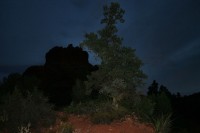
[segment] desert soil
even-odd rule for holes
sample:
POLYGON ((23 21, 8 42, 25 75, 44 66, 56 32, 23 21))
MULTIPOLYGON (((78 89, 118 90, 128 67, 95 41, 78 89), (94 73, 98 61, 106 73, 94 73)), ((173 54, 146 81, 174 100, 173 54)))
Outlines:
POLYGON ((48 132, 47 129, 42 131, 45 133, 60 133, 62 129, 63 125, 67 123, 72 125, 74 132, 72 133, 154 133, 153 128, 150 124, 146 124, 138 122, 137 120, 131 117, 127 117, 122 120, 113 122, 110 124, 94 124, 90 121, 89 117, 82 115, 69 115, 66 117, 64 117, 67 115, 63 113, 59 113, 59 116, 55 125, 48 129, 48 132), (64 119, 66 118, 66 120, 64 119))

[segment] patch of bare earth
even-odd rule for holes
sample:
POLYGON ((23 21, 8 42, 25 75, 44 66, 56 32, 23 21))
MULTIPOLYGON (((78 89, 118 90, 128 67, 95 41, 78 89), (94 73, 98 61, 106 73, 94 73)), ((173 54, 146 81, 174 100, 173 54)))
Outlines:
MULTIPOLYGON (((122 120, 113 122, 110 124, 93 124, 90 120, 88 116, 82 115, 69 115, 68 118, 67 123, 71 124, 73 126, 74 130, 74 132, 72 133, 154 133, 154 131, 151 125, 150 124, 146 124, 140 123, 136 120, 133 119, 135 118, 127 117, 122 120)), ((44 132, 55 133, 59 133, 59 127, 64 124, 61 120, 57 120, 56 124, 47 131, 47 129, 45 130, 42 131, 44 132)), ((60 118, 62 119, 61 116, 60 118)))
POLYGON ((128 117, 123 120, 119 121, 112 122, 111 124, 95 124, 91 123, 88 117, 84 116, 78 116, 70 115, 70 116, 68 119, 69 123, 71 123, 75 129, 75 132, 78 133, 153 133, 153 128, 149 125, 142 124, 133 120, 132 118, 128 117))

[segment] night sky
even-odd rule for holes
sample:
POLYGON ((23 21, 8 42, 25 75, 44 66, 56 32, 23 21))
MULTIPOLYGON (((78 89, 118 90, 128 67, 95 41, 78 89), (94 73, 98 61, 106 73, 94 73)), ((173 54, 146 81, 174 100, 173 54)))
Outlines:
MULTIPOLYGON (((182 94, 189 94, 200 91, 200 0, 118 0, 121 6, 126 12, 124 17, 125 19, 125 23, 119 26, 119 33, 124 39, 123 44, 136 49, 136 53, 144 63, 143 70, 148 76, 146 87, 147 88, 154 79, 159 83, 164 85, 173 93, 179 92, 182 94)), ((45 60, 45 53, 54 46, 66 46, 71 43, 77 46, 84 40, 84 34, 90 32, 95 32, 103 27, 99 23, 102 18, 102 6, 112 1, 104 0, 0 0, 0 78, 14 72, 23 72, 27 66, 44 64, 45 60)), ((93 59, 89 60, 94 63, 93 59)))

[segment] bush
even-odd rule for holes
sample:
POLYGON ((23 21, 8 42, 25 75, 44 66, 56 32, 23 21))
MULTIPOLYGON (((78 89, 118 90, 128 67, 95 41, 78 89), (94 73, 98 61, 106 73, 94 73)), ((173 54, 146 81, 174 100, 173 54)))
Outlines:
POLYGON ((91 121, 96 124, 109 124, 115 120, 119 120, 125 116, 126 115, 126 111, 125 110, 121 111, 123 110, 114 110, 110 112, 97 112, 91 115, 91 121))
POLYGON ((86 97, 85 94, 85 87, 84 82, 79 79, 77 79, 76 82, 77 83, 73 86, 72 91, 72 101, 76 103, 78 103, 82 101, 84 101, 82 100, 86 97))
POLYGON ((81 102, 77 104, 75 103, 71 103, 71 105, 66 108, 65 109, 66 112, 72 114, 79 114, 77 115, 86 114, 90 114, 94 112, 95 112, 96 106, 97 108, 97 103, 94 101, 87 101, 83 102, 81 104, 81 102))
POLYGON ((171 125, 172 121, 171 120, 171 114, 164 114, 166 115, 161 115, 158 117, 154 119, 152 119, 153 125, 154 125, 155 133, 170 133, 171 125))
POLYGON ((154 111, 154 107, 155 105, 152 101, 152 100, 147 97, 141 97, 139 101, 138 99, 138 103, 136 103, 134 107, 134 111, 136 114, 141 120, 149 122, 151 117, 153 116, 154 111))
POLYGON ((66 123, 62 125, 61 126, 58 131, 58 133, 73 133, 74 129, 72 125, 67 123, 66 123))
POLYGON ((122 100, 121 105, 128 109, 129 111, 129 113, 133 113, 143 121, 147 121, 149 122, 152 115, 153 115, 155 103, 149 98, 145 96, 140 96, 136 94, 132 95, 131 95, 122 100))
POLYGON ((114 119, 115 116, 113 116, 115 115, 109 112, 96 112, 98 113, 93 113, 95 114, 91 115, 91 121, 96 124, 101 124, 99 123, 103 124, 107 124, 111 123, 114 119))
POLYGON ((168 96, 163 92, 161 93, 156 96, 154 95, 150 96, 151 99, 155 101, 155 109, 154 114, 155 116, 159 116, 164 114, 168 114, 172 112, 172 109, 171 102, 168 96))
POLYGON ((22 93, 17 89, 15 89, 13 93, 8 95, 8 97, 4 100, 4 104, 0 107, 1 108, 0 112, 5 112, 7 117, 7 121, 3 122, 4 128, 8 129, 11 132, 17 132, 19 127, 24 127, 29 123, 30 123, 32 128, 34 128, 38 126, 48 126, 54 123, 55 119, 55 115, 53 111, 52 110, 52 106, 46 102, 48 101, 42 94, 42 93, 37 90, 36 89, 31 92, 27 92, 27 94, 26 95, 22 95, 22 93))
POLYGON ((103 124, 108 124, 115 120, 118 120, 122 118, 126 115, 128 114, 128 110, 125 108, 121 106, 118 106, 118 108, 115 108, 112 104, 111 102, 107 102, 107 103, 100 104, 96 109, 96 112, 92 114, 91 115, 91 121, 96 124, 102 123, 103 124))
POLYGON ((90 97, 85 98, 85 100, 81 102, 77 103, 78 102, 72 102, 70 106, 66 107, 65 110, 68 113, 77 114, 81 115, 82 114, 91 114, 98 111, 100 105, 101 107, 101 105, 106 103, 111 100, 106 96, 99 95, 98 98, 94 99, 93 99, 90 97))
POLYGON ((171 128, 172 120, 171 121, 172 111, 171 103, 170 99, 165 92, 161 92, 156 95, 150 95, 149 97, 153 102, 154 100, 155 105, 153 114, 151 121, 153 124, 155 129, 155 133, 169 133, 171 128))
POLYGON ((123 117, 127 114, 128 114, 128 110, 122 106, 120 106, 117 108, 114 107, 112 103, 112 100, 106 100, 103 98, 104 99, 90 100, 86 101, 83 103, 76 104, 72 104, 64 110, 68 113, 79 114, 85 114, 90 115, 91 119, 92 122, 97 124, 98 123, 110 123, 114 120, 119 119, 123 117))

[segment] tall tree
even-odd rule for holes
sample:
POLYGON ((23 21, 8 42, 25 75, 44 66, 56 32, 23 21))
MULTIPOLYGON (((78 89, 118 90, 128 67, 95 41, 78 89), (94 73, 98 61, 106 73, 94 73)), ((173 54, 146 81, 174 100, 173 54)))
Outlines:
POLYGON ((103 12, 104 17, 100 23, 105 25, 103 29, 100 30, 96 33, 93 32, 85 35, 85 40, 81 44, 82 47, 86 47, 90 50, 94 52, 99 59, 100 57, 101 63, 99 66, 99 70, 92 73, 89 79, 86 83, 87 92, 90 93, 95 90, 101 93, 104 93, 110 96, 113 100, 113 104, 117 106, 119 101, 125 96, 131 92, 135 92, 136 87, 137 87, 143 83, 143 80, 146 76, 141 69, 142 63, 140 59, 135 55, 135 50, 131 48, 126 47, 122 45, 122 38, 117 35, 118 30, 116 24, 124 22, 123 16, 125 12, 118 3, 111 3, 110 6, 104 6, 104 14, 103 12))
POLYGON ((150 95, 157 95, 159 90, 158 91, 159 86, 157 82, 155 81, 157 80, 153 80, 153 83, 148 87, 148 91, 147 94, 150 95))

